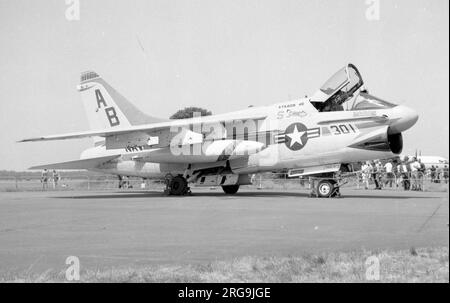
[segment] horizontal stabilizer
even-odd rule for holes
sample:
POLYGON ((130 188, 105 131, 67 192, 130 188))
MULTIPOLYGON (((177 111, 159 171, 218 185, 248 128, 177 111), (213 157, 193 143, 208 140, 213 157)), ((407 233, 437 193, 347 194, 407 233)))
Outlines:
POLYGON ((29 168, 30 170, 47 169, 66 169, 70 170, 81 169, 92 169, 98 167, 99 165, 112 160, 119 157, 121 155, 111 155, 113 156, 98 157, 71 161, 49 164, 36 166, 29 168))
POLYGON ((110 131, 112 135, 117 134, 122 134, 122 132, 114 130, 112 131, 108 130, 104 130, 102 131, 90 131, 82 132, 70 133, 59 135, 52 135, 32 138, 24 139, 17 142, 20 143, 28 142, 47 141, 60 140, 73 139, 79 139, 97 136, 103 137, 107 137, 110 131))

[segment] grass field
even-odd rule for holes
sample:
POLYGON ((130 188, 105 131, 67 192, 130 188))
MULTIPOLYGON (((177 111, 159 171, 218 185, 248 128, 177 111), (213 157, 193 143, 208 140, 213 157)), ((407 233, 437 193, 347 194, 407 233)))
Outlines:
MULTIPOLYGON (((436 247, 434 248, 424 248, 399 251, 362 251, 335 253, 329 253, 321 255, 309 255, 281 257, 244 257, 231 260, 217 261, 205 264, 174 266, 166 266, 162 265, 136 268, 114 268, 99 270, 81 269, 80 282, 276 282, 374 282, 366 280, 366 271, 369 269, 366 264, 367 258, 375 255, 379 261, 379 282, 449 282, 449 247, 436 247)), ((4 277, 0 278, 0 282, 65 282, 65 272, 49 271, 39 274, 11 273, 4 277)))

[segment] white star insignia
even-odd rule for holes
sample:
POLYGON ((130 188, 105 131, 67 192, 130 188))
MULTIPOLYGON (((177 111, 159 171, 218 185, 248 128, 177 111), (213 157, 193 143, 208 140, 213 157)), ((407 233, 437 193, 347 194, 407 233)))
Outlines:
POLYGON ((304 145, 301 138, 306 132, 305 131, 301 132, 298 131, 297 125, 295 125, 295 127, 292 133, 290 134, 285 134, 291 139, 290 146, 291 147, 296 143, 298 143, 303 146, 304 145))

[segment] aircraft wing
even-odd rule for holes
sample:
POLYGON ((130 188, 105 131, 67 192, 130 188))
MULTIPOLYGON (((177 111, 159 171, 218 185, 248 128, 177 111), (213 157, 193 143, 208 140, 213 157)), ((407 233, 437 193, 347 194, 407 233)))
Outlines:
POLYGON ((29 138, 18 141, 19 143, 26 142, 46 141, 84 138, 91 137, 106 137, 123 135, 127 135, 131 133, 150 133, 164 130, 168 130, 173 127, 178 128, 188 128, 192 125, 201 124, 226 123, 230 121, 254 119, 257 120, 266 118, 268 116, 239 116, 232 119, 222 119, 212 116, 199 118, 174 120, 167 122, 156 123, 143 125, 134 126, 123 128, 97 130, 81 132, 76 132, 57 135, 52 135, 29 138))
POLYGON ((99 165, 120 157, 120 155, 113 155, 111 156, 99 157, 70 161, 50 164, 35 166, 29 168, 30 170, 51 169, 90 169, 95 168, 99 165))

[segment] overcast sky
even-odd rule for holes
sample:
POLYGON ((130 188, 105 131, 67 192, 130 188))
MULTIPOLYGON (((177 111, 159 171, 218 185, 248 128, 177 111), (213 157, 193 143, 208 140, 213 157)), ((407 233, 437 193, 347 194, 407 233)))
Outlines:
POLYGON ((80 21, 67 21, 65 0, 0 0, 0 169, 22 170, 32 165, 77 159, 82 150, 92 145, 90 139, 44 143, 15 144, 18 139, 40 135, 89 130, 77 87, 80 72, 91 69, 97 71, 113 86, 141 109, 151 115, 166 118, 184 106, 200 106, 219 114, 251 105, 266 105, 313 93, 337 69, 351 61, 359 68, 367 87, 372 94, 393 102, 407 105, 421 113, 418 123, 404 134, 405 152, 413 154, 416 148, 422 150, 422 154, 448 156, 449 118, 449 0, 380 0, 379 20, 366 19, 366 0, 323 1, 289 0, 162 1, 146 0, 138 1, 80 0, 80 21))

